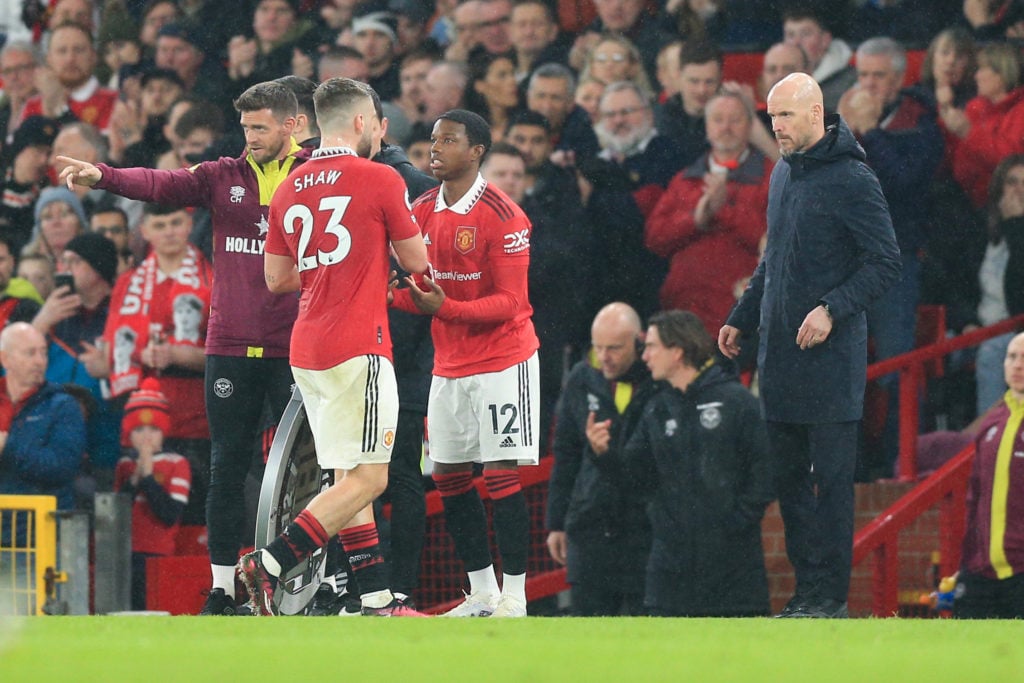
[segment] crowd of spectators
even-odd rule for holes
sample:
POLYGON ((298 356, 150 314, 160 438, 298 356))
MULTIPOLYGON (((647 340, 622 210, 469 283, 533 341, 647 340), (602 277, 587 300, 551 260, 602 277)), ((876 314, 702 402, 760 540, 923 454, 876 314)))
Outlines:
MULTIPOLYGON (((22 0, 0 8, 0 302, 5 321, 29 322, 48 339, 47 381, 86 386, 87 443, 80 467, 102 488, 112 486, 124 403, 133 387, 113 387, 120 343, 154 376, 176 367, 163 382, 175 420, 167 441, 191 463, 194 490, 184 520, 200 524, 209 457, 208 431, 201 416, 184 432, 178 409, 202 402, 201 361, 205 321, 186 343, 166 333, 185 321, 186 308, 167 308, 159 330, 135 321, 124 331, 111 324, 111 292, 120 304, 131 276, 144 281, 155 243, 147 223, 163 223, 178 207, 148 207, 104 191, 58 186, 59 156, 120 167, 176 169, 244 151, 245 142, 232 101, 254 84, 287 76, 319 81, 340 75, 366 81, 377 90, 387 122, 387 143, 405 149, 413 165, 429 175, 430 127, 442 112, 463 106, 486 118, 496 144, 482 171, 522 206, 534 225, 529 284, 541 351, 542 432, 548 436, 565 376, 591 344, 590 321, 609 301, 625 302, 645 321, 658 310, 683 308, 695 312, 708 330, 718 330, 761 254, 770 170, 778 155, 764 103, 769 88, 790 72, 805 71, 822 86, 826 110, 841 114, 864 149, 886 195, 902 253, 903 279, 869 314, 876 360, 911 349, 918 304, 944 304, 951 329, 957 333, 1019 314, 1018 225, 1024 212, 1024 82, 1020 41, 1024 36, 1024 2, 1017 0, 866 1, 862 0, 591 0, 246 0, 230 7, 207 0, 22 0), (729 82, 723 73, 729 52, 763 52, 763 69, 756 83, 729 82), (925 52, 921 72, 909 68, 908 50, 925 52)), ((1009 335, 989 341, 977 355, 977 396, 966 399, 981 414, 1003 395, 1001 364, 1009 335)), ((210 211, 200 208, 180 211, 192 234, 177 254, 202 271, 211 255, 210 211)), ((890 422, 874 455, 858 471, 864 479, 893 474, 895 425, 890 422)), ((895 417, 896 383, 889 381, 889 415, 895 417)))

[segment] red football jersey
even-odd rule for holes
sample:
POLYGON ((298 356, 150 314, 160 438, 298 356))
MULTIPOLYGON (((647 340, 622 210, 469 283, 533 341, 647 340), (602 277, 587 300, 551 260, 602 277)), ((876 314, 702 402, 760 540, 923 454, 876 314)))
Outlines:
MULTIPOLYGON (((179 527, 179 522, 169 526, 160 521, 154 513, 146 496, 141 490, 137 490, 133 501, 132 518, 132 551, 161 555, 175 555, 176 538, 179 527)), ((166 452, 155 455, 153 459, 153 476, 174 500, 187 505, 191 487, 191 470, 187 459, 180 455, 166 452)), ((121 457, 115 469, 114 491, 120 491, 137 468, 137 460, 132 457, 121 457)))
POLYGON ((290 365, 313 370, 328 369, 358 355, 373 354, 391 358, 392 353, 387 314, 387 287, 390 242, 408 239, 420 233, 409 206, 405 183, 395 169, 359 157, 349 148, 318 149, 311 160, 292 173, 274 194, 269 213, 270 227, 265 247, 267 253, 290 256, 298 262, 301 285, 299 312, 291 336, 290 365))
MULTIPOLYGON (((470 190, 452 206, 446 206, 441 188, 432 189, 419 197, 412 208, 417 220, 422 227, 430 264, 430 275, 445 292, 447 298, 434 316, 432 331, 435 348, 434 374, 443 377, 460 377, 503 370, 529 358, 539 346, 532 322, 527 283, 531 224, 522 209, 502 191, 479 176, 470 190)), ((406 292, 400 292, 395 301, 403 309, 416 310, 406 292)))

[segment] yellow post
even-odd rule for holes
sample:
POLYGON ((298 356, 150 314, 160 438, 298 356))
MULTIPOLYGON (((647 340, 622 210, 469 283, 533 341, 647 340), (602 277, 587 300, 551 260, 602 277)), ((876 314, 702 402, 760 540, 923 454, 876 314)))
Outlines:
POLYGON ((52 572, 56 570, 57 521, 55 516, 56 498, 52 496, 10 495, 0 495, 0 613, 18 615, 41 614, 46 599, 45 578, 48 569, 52 572))

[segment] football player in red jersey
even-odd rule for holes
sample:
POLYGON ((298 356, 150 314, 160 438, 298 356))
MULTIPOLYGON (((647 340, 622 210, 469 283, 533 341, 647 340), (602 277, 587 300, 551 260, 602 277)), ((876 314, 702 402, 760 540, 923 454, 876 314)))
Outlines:
POLYGON ((381 126, 368 85, 338 77, 322 83, 314 93, 314 104, 323 139, 310 161, 286 179, 271 202, 264 274, 269 289, 276 293, 300 290, 299 313, 291 334, 290 363, 303 400, 321 468, 335 470, 335 484, 316 496, 274 542, 241 558, 239 571, 260 614, 274 614, 273 592, 277 579, 338 534, 359 585, 364 616, 423 616, 396 600, 390 592, 371 502, 384 491, 398 417, 398 398, 387 313, 390 244, 402 267, 419 274, 427 269, 426 251, 420 231, 411 214, 404 181, 393 168, 369 161, 374 134, 381 126))
POLYGON ((409 288, 395 292, 395 304, 401 308, 433 315, 432 334, 436 352, 428 406, 428 426, 434 479, 444 504, 446 523, 470 579, 470 594, 448 616, 526 616, 525 580, 529 538, 529 516, 516 467, 538 463, 539 388, 537 351, 539 344, 532 324, 527 285, 531 223, 517 204, 479 174, 480 163, 491 145, 490 129, 479 115, 463 110, 451 110, 436 120, 431 137, 431 169, 442 185, 425 193, 412 207, 427 242, 431 271, 419 283, 407 277, 409 288), (483 462, 485 484, 493 504, 495 528, 504 579, 499 590, 490 553, 484 508, 472 480, 474 462, 483 462))

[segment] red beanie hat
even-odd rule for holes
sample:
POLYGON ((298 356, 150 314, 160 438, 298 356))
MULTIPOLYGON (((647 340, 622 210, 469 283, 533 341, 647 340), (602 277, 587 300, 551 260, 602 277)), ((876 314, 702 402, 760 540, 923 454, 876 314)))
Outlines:
POLYGON ((159 381, 154 378, 147 378, 142 383, 141 387, 130 395, 125 408, 122 423, 122 443, 130 446, 130 434, 134 429, 144 426, 155 426, 166 435, 170 429, 169 402, 161 391, 159 381))

